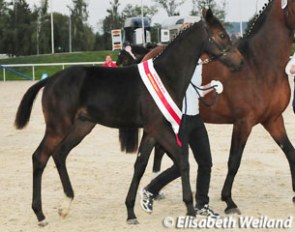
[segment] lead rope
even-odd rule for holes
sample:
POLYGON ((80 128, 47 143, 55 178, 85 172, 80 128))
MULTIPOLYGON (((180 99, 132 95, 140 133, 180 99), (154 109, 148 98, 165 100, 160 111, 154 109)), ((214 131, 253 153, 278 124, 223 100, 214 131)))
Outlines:
POLYGON ((217 94, 215 93, 212 98, 211 102, 206 102, 201 95, 199 91, 203 91, 207 90, 214 89, 215 85, 207 88, 202 88, 198 87, 191 82, 189 83, 192 85, 199 97, 199 100, 207 107, 208 107, 212 106, 215 102, 217 98, 217 94))

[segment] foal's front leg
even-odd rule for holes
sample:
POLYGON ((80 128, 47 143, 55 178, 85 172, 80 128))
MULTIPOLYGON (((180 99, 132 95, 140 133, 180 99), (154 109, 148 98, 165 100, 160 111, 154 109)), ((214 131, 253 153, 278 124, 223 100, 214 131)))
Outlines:
POLYGON ((183 200, 186 205, 187 209, 187 215, 192 216, 196 216, 196 214, 195 210, 193 206, 193 199, 192 192, 190 184, 189 167, 188 156, 188 152, 187 145, 185 148, 181 149, 183 151, 179 153, 177 151, 175 159, 176 161, 176 165, 178 166, 180 173, 182 182, 183 200))
POLYGON ((127 219, 127 223, 130 224, 138 224, 134 210, 136 195, 140 181, 145 171, 148 161, 150 155, 155 143, 155 141, 145 133, 144 133, 142 138, 141 141, 136 161, 134 165, 134 172, 130 187, 126 198, 125 204, 127 208, 128 217, 127 219))
POLYGON ((189 170, 188 153, 188 146, 187 142, 184 143, 182 148, 181 148, 177 145, 176 140, 174 133, 169 133, 168 129, 165 134, 164 132, 159 138, 156 138, 157 140, 167 152, 171 158, 174 162, 174 164, 178 167, 182 182, 183 200, 186 205, 187 209, 187 215, 191 216, 195 216, 196 214, 193 205, 193 199, 192 192, 190 184, 189 170))

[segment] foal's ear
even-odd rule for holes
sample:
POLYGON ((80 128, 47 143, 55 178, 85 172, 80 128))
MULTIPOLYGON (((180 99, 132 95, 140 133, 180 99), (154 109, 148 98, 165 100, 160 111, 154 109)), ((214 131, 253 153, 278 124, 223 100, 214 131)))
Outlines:
POLYGON ((203 18, 204 18, 206 22, 210 22, 214 17, 212 10, 209 8, 208 9, 204 8, 203 8, 202 12, 203 18))

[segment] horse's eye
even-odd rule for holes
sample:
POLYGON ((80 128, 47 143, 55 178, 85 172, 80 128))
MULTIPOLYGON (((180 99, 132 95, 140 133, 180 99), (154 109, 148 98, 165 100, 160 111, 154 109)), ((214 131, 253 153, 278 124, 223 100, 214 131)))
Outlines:
POLYGON ((225 39, 226 38, 226 34, 225 33, 221 33, 220 36, 221 39, 225 39))

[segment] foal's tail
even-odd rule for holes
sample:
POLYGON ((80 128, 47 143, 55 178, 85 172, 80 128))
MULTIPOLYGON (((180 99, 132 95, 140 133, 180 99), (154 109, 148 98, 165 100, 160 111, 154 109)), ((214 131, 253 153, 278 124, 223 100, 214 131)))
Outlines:
POLYGON ((128 153, 133 153, 137 151, 138 147, 138 133, 139 129, 137 128, 120 128, 119 131, 119 138, 121 146, 121 151, 128 153))
POLYGON ((30 118, 32 108, 34 100, 38 93, 40 89, 46 85, 48 78, 45 79, 40 81, 30 87, 24 95, 18 108, 18 110, 16 114, 15 123, 15 127, 18 129, 23 129, 27 124, 30 118))

